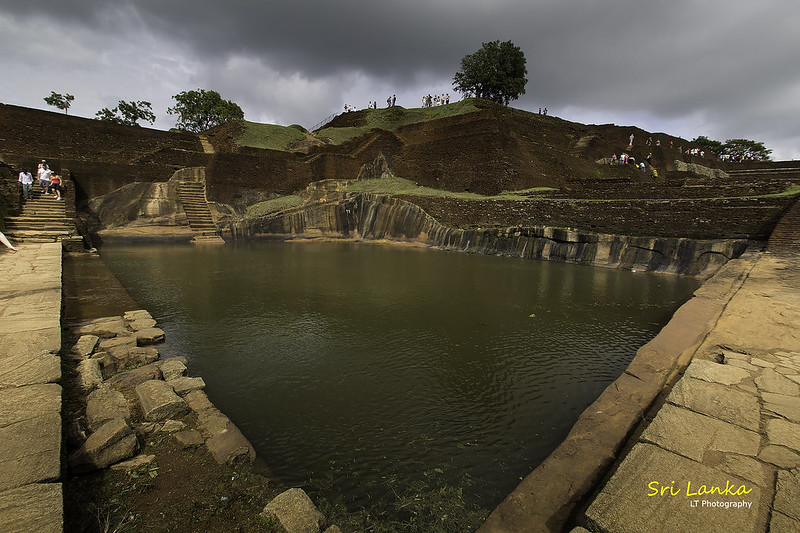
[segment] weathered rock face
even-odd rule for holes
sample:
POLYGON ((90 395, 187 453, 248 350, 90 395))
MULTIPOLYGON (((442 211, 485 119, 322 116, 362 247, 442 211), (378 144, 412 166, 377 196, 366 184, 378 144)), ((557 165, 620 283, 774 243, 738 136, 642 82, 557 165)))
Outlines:
POLYGON ((551 260, 610 267, 675 273, 708 277, 730 259, 740 256, 748 244, 743 240, 705 240, 619 236, 540 226, 476 229, 451 228, 440 223, 415 204, 393 197, 367 194, 345 195, 340 202, 313 205, 275 217, 247 222, 241 233, 250 237, 339 237, 372 240, 382 239, 417 242, 447 250, 545 260, 551 260))

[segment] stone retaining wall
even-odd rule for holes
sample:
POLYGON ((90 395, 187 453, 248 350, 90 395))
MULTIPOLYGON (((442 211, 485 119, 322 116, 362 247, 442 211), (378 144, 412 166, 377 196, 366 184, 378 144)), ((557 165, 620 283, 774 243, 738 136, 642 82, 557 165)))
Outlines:
POLYGON ((17 254, 0 254, 0 332, 0 531, 9 532, 34 531, 47 533, 63 531, 63 512, 61 474, 61 410, 62 400, 60 351, 61 345, 61 269, 62 243, 22 244, 17 254))

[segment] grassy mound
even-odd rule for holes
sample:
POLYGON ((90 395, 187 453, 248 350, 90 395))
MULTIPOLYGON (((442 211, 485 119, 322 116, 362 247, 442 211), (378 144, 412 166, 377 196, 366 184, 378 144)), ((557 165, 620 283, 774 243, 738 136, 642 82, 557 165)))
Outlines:
POLYGON ((236 140, 236 144, 243 147, 247 147, 276 150, 281 151, 290 151, 293 144, 301 142, 305 140, 306 136, 303 130, 297 126, 284 126, 243 121, 242 125, 244 126, 241 136, 236 140))
POLYGON ((388 131, 393 131, 403 126, 416 123, 474 112, 480 110, 474 99, 467 99, 447 105, 424 108, 413 108, 407 109, 400 106, 364 110, 340 115, 325 127, 315 132, 318 137, 326 140, 335 145, 344 143, 368 132, 373 129, 380 129, 388 131))

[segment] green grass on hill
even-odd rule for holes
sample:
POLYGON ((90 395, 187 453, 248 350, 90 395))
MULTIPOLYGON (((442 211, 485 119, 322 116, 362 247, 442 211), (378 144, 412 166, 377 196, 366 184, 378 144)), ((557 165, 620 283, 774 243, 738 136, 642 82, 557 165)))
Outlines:
MULTIPOLYGON (((455 198, 465 200, 525 200, 530 199, 522 194, 538 191, 538 189, 530 189, 523 191, 504 191, 498 195, 492 196, 486 196, 474 193, 449 191, 440 189, 434 189, 420 186, 410 180, 398 177, 356 181, 350 184, 345 191, 349 192, 417 196, 444 197, 455 198)), ((541 190, 555 190, 547 188, 541 188, 541 190)))
POLYGON ((289 151, 292 144, 305 139, 305 134, 297 126, 283 126, 272 124, 266 124, 244 121, 244 132, 237 141, 238 146, 285 151, 289 151))
POLYGON ((478 111, 479 109, 475 104, 473 99, 466 99, 461 101, 442 106, 437 106, 426 108, 411 108, 407 109, 399 106, 367 110, 365 124, 357 127, 333 128, 323 128, 316 132, 317 137, 328 139, 335 145, 349 141, 373 129, 380 129, 391 131, 406 125, 478 111))
MULTIPOLYGON (((478 111, 472 99, 462 101, 443 106, 436 106, 428 108, 416 108, 408 109, 398 106, 387 108, 365 110, 366 120, 364 125, 356 127, 324 128, 316 133, 317 138, 328 140, 331 144, 338 145, 351 140, 373 129, 381 129, 392 131, 405 125, 478 111)), ((284 151, 290 151, 292 144, 306 139, 306 134, 297 126, 284 126, 243 121, 244 131, 236 141, 239 146, 284 151)))
POLYGON ((304 202, 299 196, 293 195, 289 195, 276 198, 248 206, 246 210, 246 218, 256 218, 281 211, 301 206, 304 202))

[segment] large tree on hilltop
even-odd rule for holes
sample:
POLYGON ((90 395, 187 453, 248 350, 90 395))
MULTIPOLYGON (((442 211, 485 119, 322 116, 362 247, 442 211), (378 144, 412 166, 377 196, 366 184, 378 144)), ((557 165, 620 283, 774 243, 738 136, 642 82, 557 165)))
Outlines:
POLYGON ((167 113, 178 115, 178 120, 176 126, 180 129, 195 133, 199 133, 212 127, 232 120, 245 118, 241 108, 234 102, 223 99, 217 91, 199 89, 195 91, 185 91, 173 96, 177 103, 174 107, 168 108, 167 113))
POLYGON ((454 89, 467 96, 472 96, 489 99, 506 105, 525 93, 525 87, 527 80, 526 60, 521 49, 509 41, 501 42, 497 40, 491 42, 483 43, 481 48, 473 54, 466 55, 461 61, 461 70, 454 75, 453 81, 454 89))
POLYGON ((747 139, 726 139, 724 146, 724 153, 736 159, 748 159, 760 161, 765 161, 770 160, 770 155, 773 151, 765 147, 764 143, 747 139))

